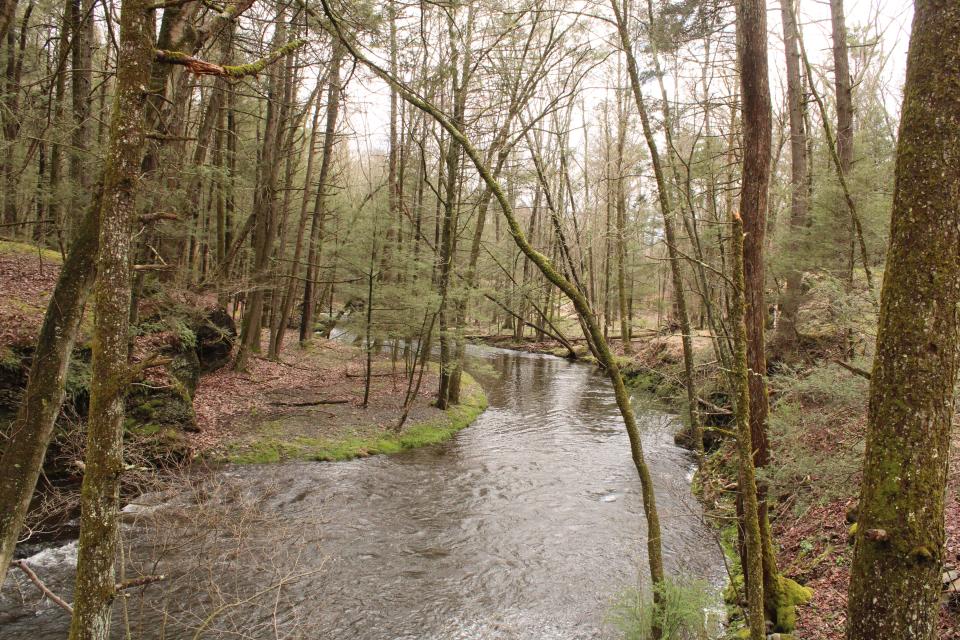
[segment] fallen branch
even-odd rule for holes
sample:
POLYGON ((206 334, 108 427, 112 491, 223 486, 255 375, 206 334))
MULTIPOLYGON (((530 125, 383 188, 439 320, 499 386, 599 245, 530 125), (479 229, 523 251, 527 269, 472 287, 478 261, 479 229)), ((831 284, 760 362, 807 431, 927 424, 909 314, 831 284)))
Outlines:
POLYGON ((144 214, 139 217, 140 223, 147 224, 161 220, 168 220, 177 221, 181 219, 176 213, 170 212, 157 212, 159 213, 144 214))
POLYGON ((271 406, 302 407, 306 407, 322 405, 345 404, 351 401, 347 399, 320 399, 322 400, 297 402, 286 402, 280 401, 270 402, 271 406))
POLYGON ((12 563, 16 566, 36 585, 39 590, 53 602, 72 615, 73 611, 72 606, 49 589, 36 574, 28 566, 24 560, 19 560, 12 563))
POLYGON ((115 584, 115 590, 119 592, 128 589, 146 585, 165 580, 167 576, 163 575, 146 575, 141 577, 125 580, 115 584))
POLYGON ((832 361, 848 371, 864 378, 868 380, 872 380, 872 374, 865 370, 850 364, 838 359, 832 361))
POLYGON ((722 415, 733 415, 732 411, 728 409, 719 406, 697 396, 698 403, 710 410, 715 414, 722 415))
POLYGON ((176 269, 176 265, 172 264, 136 264, 132 266, 134 272, 159 271, 170 271, 176 269))

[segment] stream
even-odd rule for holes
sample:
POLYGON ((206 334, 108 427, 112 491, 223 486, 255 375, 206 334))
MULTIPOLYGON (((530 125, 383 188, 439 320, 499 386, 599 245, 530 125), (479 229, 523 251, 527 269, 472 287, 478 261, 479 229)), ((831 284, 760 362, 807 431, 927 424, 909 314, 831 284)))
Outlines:
MULTIPOLYGON (((165 574, 165 581, 131 590, 115 608, 114 638, 179 638, 488 639, 561 639, 614 637, 604 618, 624 589, 647 583, 645 528, 639 482, 609 382, 594 367, 545 356, 477 346, 471 349, 469 369, 485 388, 490 407, 474 424, 443 445, 340 463, 291 463, 190 472, 179 489, 145 496, 125 508, 125 577, 165 574)), ((667 573, 694 576, 718 585, 724 576, 722 557, 690 488, 693 465, 690 453, 672 444, 678 420, 635 398, 647 461, 655 478, 667 573)), ((70 619, 12 568, 0 598, 0 640, 64 639, 70 619)), ((70 600, 77 544, 40 550, 26 561, 53 590, 70 600)))

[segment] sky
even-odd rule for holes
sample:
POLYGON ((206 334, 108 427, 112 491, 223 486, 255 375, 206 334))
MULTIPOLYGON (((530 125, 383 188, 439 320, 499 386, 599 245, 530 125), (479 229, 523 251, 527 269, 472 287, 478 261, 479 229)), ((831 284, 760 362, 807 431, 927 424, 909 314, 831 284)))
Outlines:
MULTIPOLYGON (((913 7, 913 0, 845 0, 847 27, 850 31, 871 25, 870 33, 878 38, 883 51, 889 55, 880 71, 890 89, 886 99, 888 111, 898 115, 902 92, 913 7)), ((347 127, 352 133, 352 145, 361 155, 384 152, 388 144, 389 92, 386 84, 359 67, 348 88, 348 110, 347 127)), ((832 69, 830 8, 827 0, 800 0, 799 16, 807 52, 813 65, 832 69)), ((783 103, 785 88, 785 73, 779 0, 768 0, 769 63, 772 97, 774 108, 783 103)), ((830 87, 820 84, 821 94, 828 95, 830 87)), ((655 87, 649 86, 646 91, 652 92, 655 87)), ((829 76, 825 80, 833 82, 829 76)))

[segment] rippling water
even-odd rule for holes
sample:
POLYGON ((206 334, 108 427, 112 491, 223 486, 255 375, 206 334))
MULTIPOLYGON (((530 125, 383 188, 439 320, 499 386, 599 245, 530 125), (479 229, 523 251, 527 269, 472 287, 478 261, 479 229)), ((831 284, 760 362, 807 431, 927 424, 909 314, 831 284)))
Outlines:
MULTIPOLYGON (((299 463, 228 468, 191 477, 189 489, 161 496, 148 496, 128 508, 125 531, 127 576, 164 573, 168 580, 136 591, 116 607, 115 637, 178 638, 509 639, 604 638, 604 615, 619 593, 646 580, 645 531, 639 482, 629 456, 628 442, 608 382, 594 368, 550 357, 483 348, 472 352, 491 406, 475 423, 446 444, 401 454, 340 463, 299 463)), ((638 408, 647 458, 656 482, 668 572, 719 581, 723 562, 688 487, 693 464, 688 453, 672 445, 675 418, 652 409, 638 408)), ((36 640, 65 637, 67 614, 43 600, 13 569, 0 599, 0 638, 36 640)), ((69 596, 76 545, 44 551, 28 561, 51 586, 69 596)))

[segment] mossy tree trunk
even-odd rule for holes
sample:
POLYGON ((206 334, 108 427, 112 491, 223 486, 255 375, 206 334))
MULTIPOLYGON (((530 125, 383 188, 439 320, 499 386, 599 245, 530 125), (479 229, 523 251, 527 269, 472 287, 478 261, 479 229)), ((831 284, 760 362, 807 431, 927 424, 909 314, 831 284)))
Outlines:
POLYGON ((135 197, 144 141, 144 110, 152 60, 152 28, 146 0, 127 0, 121 9, 120 46, 110 137, 104 170, 97 265, 98 275, 94 291, 95 307, 91 391, 84 476, 81 497, 82 509, 74 608, 70 631, 71 640, 89 639, 104 640, 109 637, 111 605, 116 592, 114 568, 119 542, 119 489, 123 466, 123 440, 124 396, 128 375, 128 325, 131 294, 130 266, 132 224, 135 214, 135 197))
POLYGON ((64 397, 64 386, 72 351, 78 334, 84 306, 94 279, 98 239, 98 200, 94 201, 79 228, 62 269, 45 314, 24 393, 0 462, 0 584, 2 584, 20 534, 64 397))
POLYGON ((897 152, 891 234, 882 291, 876 355, 871 379, 865 464, 848 604, 847 637, 851 640, 894 638, 902 640, 929 640, 936 637, 944 546, 944 505, 958 360, 958 304, 960 300, 960 5, 954 0, 917 0, 908 57, 905 91, 897 152))
POLYGON ((747 616, 751 640, 763 640, 766 636, 764 609, 764 582, 760 577, 762 573, 763 556, 757 487, 752 452, 752 438, 750 422, 751 401, 747 347, 746 308, 744 266, 744 233, 742 219, 734 213, 731 219, 731 255, 733 284, 729 312, 734 345, 732 378, 736 402, 735 413, 737 430, 738 476, 739 491, 743 506, 741 528, 746 550, 743 566, 747 596, 747 616))

